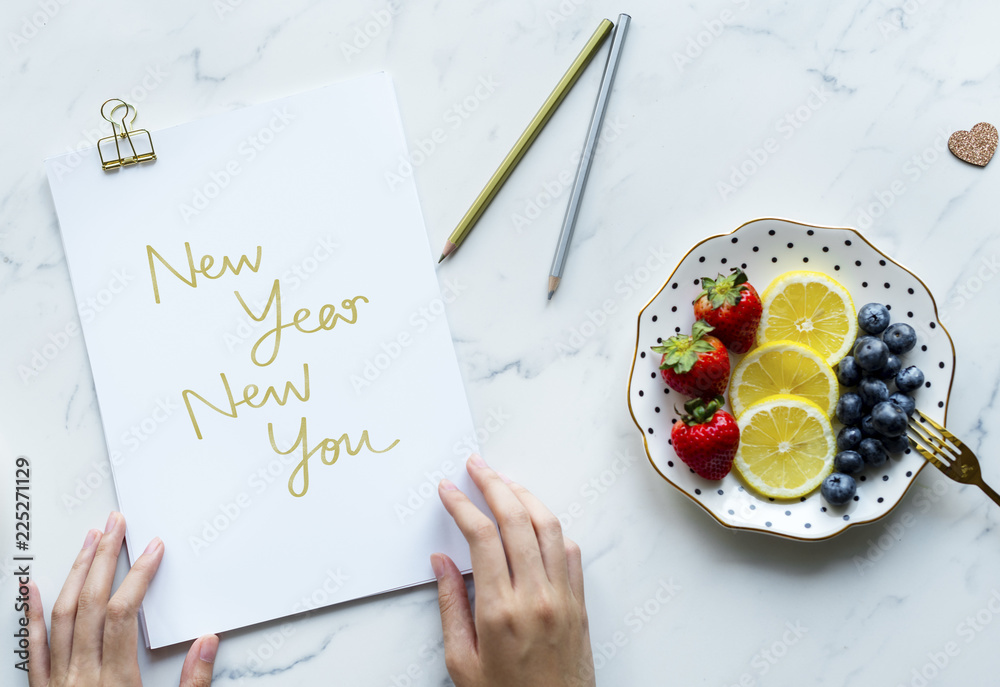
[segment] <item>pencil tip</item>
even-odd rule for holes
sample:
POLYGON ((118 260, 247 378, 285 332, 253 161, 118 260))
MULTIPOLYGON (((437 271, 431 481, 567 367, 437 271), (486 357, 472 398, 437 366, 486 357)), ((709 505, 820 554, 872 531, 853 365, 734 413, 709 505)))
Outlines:
POLYGON ((439 264, 445 259, 446 255, 444 254, 440 255, 439 264))
POLYGON ((555 292, 556 291, 552 290, 548 292, 548 300, 551 300, 555 292))

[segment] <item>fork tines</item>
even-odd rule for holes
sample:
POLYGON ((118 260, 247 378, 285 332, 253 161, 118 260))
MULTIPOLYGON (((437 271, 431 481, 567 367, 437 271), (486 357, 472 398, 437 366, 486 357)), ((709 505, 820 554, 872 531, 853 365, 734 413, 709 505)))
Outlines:
POLYGON ((916 410, 918 417, 910 417, 907 435, 914 447, 930 462, 942 470, 958 458, 964 445, 957 438, 946 429, 920 411, 916 410))
POLYGON ((918 410, 918 417, 909 419, 907 436, 917 451, 949 478, 959 483, 976 485, 991 499, 1000 506, 1000 495, 983 480, 979 461, 971 450, 946 429, 918 410))

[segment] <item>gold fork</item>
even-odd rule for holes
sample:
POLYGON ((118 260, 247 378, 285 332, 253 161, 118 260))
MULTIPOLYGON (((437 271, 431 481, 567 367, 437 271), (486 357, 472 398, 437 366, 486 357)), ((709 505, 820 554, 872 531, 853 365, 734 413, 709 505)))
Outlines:
POLYGON ((951 479, 960 483, 976 485, 996 503, 1000 506, 1000 495, 984 482, 978 460, 971 450, 946 429, 920 411, 916 410, 917 417, 910 417, 907 435, 911 443, 927 460, 951 479))

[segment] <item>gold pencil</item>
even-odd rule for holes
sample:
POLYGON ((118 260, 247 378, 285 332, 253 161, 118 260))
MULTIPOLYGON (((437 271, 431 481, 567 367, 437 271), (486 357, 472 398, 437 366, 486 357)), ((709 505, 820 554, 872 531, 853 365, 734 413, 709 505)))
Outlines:
POLYGON ((440 258, 439 263, 455 251, 472 229, 551 117, 581 75, 613 28, 613 23, 607 19, 603 19, 597 28, 526 128, 447 240, 440 258))

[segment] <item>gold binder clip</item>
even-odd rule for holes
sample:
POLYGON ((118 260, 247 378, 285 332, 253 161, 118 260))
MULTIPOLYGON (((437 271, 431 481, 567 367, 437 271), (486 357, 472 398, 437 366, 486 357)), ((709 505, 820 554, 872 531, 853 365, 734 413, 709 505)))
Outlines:
POLYGON ((145 129, 130 130, 129 126, 134 123, 138 112, 135 107, 117 98, 107 100, 101 107, 101 114, 103 118, 111 123, 113 134, 98 141, 98 150, 102 165, 102 169, 106 171, 143 162, 156 160, 156 156, 150 133, 145 129), (116 157, 106 159, 101 146, 110 140, 114 142, 116 157), (137 152, 135 139, 141 140, 143 134, 148 144, 148 152, 137 152), (119 138, 127 141, 128 145, 123 156, 119 138), (106 106, 111 103, 117 103, 106 115, 105 113, 106 106), (115 113, 122 109, 119 122, 114 121, 115 113), (133 115, 128 119, 130 111, 133 115))

